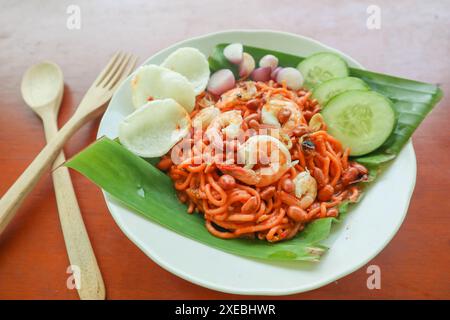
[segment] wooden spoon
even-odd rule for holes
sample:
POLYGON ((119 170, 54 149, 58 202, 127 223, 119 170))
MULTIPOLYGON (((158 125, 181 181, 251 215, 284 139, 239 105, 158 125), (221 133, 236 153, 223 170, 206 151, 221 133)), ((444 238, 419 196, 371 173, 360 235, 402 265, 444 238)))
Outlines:
MULTIPOLYGON (((105 299, 105 290, 103 280, 83 221, 67 167, 59 166, 65 162, 65 155, 61 150, 53 165, 52 175, 61 225, 74 279, 81 299, 105 299), (77 273, 79 270, 79 279, 77 273)), ((62 71, 56 64, 49 62, 43 62, 30 67, 23 76, 21 88, 23 99, 42 120, 44 125, 46 140, 49 141, 58 133, 57 118, 63 94, 64 83, 62 71)))

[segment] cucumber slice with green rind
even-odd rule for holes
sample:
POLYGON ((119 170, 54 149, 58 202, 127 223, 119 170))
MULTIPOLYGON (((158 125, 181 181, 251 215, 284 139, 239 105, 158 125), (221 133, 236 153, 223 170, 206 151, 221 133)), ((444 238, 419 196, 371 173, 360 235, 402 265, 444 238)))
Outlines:
POLYGON ((347 64, 341 57, 336 54, 328 52, 321 52, 312 55, 300 62, 297 68, 302 74, 305 80, 305 87, 310 89, 318 84, 323 82, 334 78, 345 77, 349 75, 347 64))
POLYGON ((322 108, 324 108, 329 100, 335 96, 343 92, 351 90, 362 90, 366 91, 370 90, 369 85, 362 80, 358 78, 354 77, 344 77, 342 78, 337 78, 328 80, 316 86, 313 91, 312 97, 316 99, 319 103, 322 108))
POLYGON ((329 101, 326 108, 322 111, 322 115, 327 125, 329 133, 340 141, 346 147, 350 147, 350 155, 357 156, 368 154, 382 145, 390 135, 394 127, 396 119, 394 110, 392 106, 392 102, 384 96, 373 91, 350 90, 339 94, 329 101))

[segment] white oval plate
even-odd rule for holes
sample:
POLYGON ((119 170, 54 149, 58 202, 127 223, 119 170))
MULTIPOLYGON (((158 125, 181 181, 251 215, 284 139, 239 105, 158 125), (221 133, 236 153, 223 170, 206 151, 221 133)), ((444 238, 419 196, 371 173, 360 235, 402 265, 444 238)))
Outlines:
MULTIPOLYGON (((363 266, 378 254, 394 236, 404 219, 415 184, 416 170, 416 161, 412 143, 409 142, 395 161, 370 189, 361 202, 332 233, 325 243, 330 249, 318 263, 290 262, 264 262, 229 254, 184 237, 148 220, 124 207, 105 193, 106 203, 115 221, 126 235, 157 264, 176 275, 193 283, 212 289, 228 293, 260 295, 282 295, 303 292, 323 286, 345 276, 363 266)), ((183 41, 157 53, 148 59, 145 64, 160 64, 171 52, 180 47, 189 46, 197 48, 207 55, 211 53, 214 46, 219 43, 238 42, 253 46, 281 51, 302 56, 307 56, 318 51, 335 51, 346 59, 351 66, 363 67, 351 57, 309 38, 282 32, 235 30, 211 34, 183 41)), ((115 93, 101 122, 98 137, 105 135, 112 138, 117 137, 117 130, 120 120, 133 111, 130 93, 130 76, 115 93)))

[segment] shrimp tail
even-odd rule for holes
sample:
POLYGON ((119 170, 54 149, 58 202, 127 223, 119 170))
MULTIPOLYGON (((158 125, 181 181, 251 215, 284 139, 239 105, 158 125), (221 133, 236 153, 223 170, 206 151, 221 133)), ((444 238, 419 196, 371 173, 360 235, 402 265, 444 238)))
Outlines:
POLYGON ((228 174, 241 181, 249 185, 256 185, 260 182, 261 178, 261 176, 257 174, 254 170, 242 167, 232 164, 217 164, 217 168, 224 174, 228 174))

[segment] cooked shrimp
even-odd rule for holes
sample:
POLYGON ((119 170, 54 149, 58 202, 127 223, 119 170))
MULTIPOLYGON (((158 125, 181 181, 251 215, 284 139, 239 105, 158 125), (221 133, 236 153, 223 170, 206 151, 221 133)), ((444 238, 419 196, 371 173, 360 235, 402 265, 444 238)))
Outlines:
POLYGON ((296 176, 293 180, 295 187, 295 193, 296 197, 300 199, 300 205, 302 209, 306 209, 313 203, 316 198, 317 194, 317 183, 315 179, 311 175, 308 171, 303 171, 296 176))
POLYGON ((228 174, 249 185, 254 185, 257 187, 263 187, 271 184, 280 179, 283 174, 291 167, 291 157, 289 151, 283 143, 274 137, 265 135, 257 135, 249 138, 238 150, 238 162, 243 163, 243 167, 236 164, 217 164, 217 166, 223 173, 228 174))
POLYGON ((210 106, 201 110, 196 114, 192 120, 192 124, 194 128, 199 128, 203 129, 207 128, 214 119, 220 115, 220 110, 214 106, 210 106))
POLYGON ((258 91, 253 81, 245 81, 241 85, 226 92, 221 95, 220 101, 217 102, 216 106, 220 109, 224 108, 229 104, 238 100, 246 101, 250 100, 255 97, 258 91))
POLYGON ((291 134, 302 122, 303 117, 301 112, 298 107, 293 101, 281 98, 273 98, 268 101, 262 108, 261 117, 262 123, 276 126, 281 128, 282 133, 291 134), (285 113, 283 118, 282 113, 285 113))
POLYGON ((210 142, 216 147, 222 150, 223 148, 224 134, 228 138, 233 139, 238 137, 240 132, 243 121, 240 110, 233 110, 222 113, 217 117, 213 119, 207 128, 206 135, 210 142))

